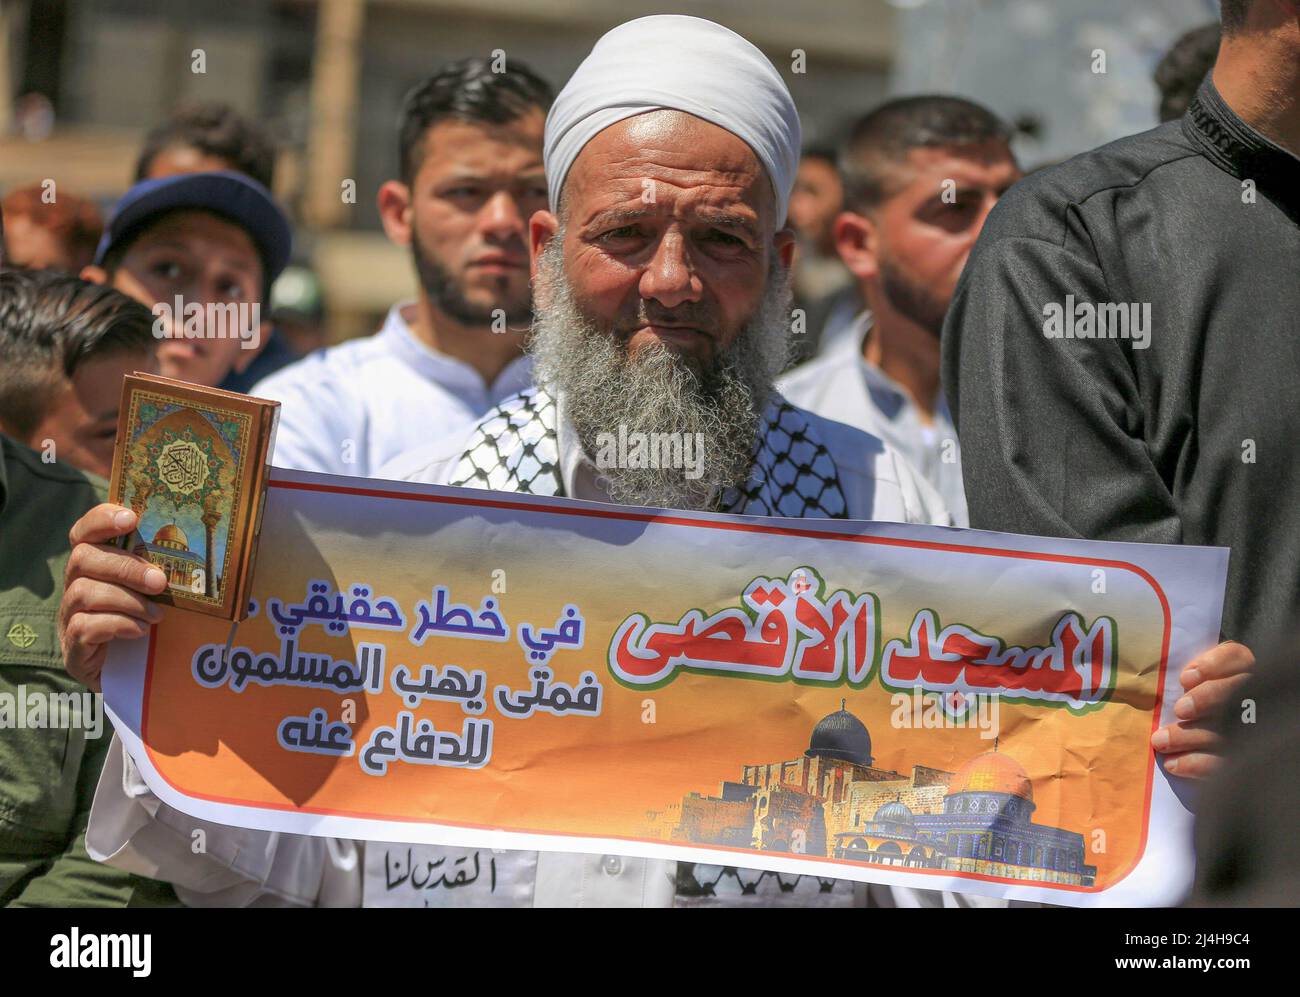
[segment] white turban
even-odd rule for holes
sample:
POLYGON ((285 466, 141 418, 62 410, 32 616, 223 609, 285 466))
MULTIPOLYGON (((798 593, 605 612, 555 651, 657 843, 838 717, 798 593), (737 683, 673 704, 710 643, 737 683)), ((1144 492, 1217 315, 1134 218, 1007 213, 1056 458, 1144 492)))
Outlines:
POLYGON ((759 49, 735 32, 712 21, 685 15, 653 15, 629 21, 609 31, 599 40, 559 94, 548 114, 545 127, 544 159, 552 208, 557 208, 566 175, 583 147, 600 131, 624 119, 653 110, 670 109, 684 111, 721 127, 747 142, 765 168, 776 195, 778 225, 783 225, 799 159, 801 134, 799 118, 791 96, 779 73, 759 49))

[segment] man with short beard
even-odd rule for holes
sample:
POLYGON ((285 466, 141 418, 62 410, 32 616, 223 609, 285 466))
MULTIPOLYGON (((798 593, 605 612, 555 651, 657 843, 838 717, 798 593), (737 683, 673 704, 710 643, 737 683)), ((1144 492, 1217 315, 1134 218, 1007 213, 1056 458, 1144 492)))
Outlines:
POLYGON ((531 370, 523 351, 530 315, 528 256, 524 236, 528 216, 547 205, 541 146, 544 117, 552 96, 549 85, 513 58, 501 73, 486 59, 467 59, 447 66, 412 90, 405 99, 399 124, 400 178, 383 183, 378 196, 379 213, 389 240, 410 248, 419 286, 417 300, 393 305, 380 332, 316 352, 254 385, 250 394, 283 402, 273 459, 278 467, 375 477, 386 462, 435 439, 456 440, 485 411, 531 382, 531 370))
POLYGON ((846 186, 846 208, 833 225, 838 253, 859 282, 867 308, 856 320, 853 334, 832 343, 821 356, 786 375, 778 385, 789 400, 819 414, 874 434, 899 451, 939 492, 958 526, 967 524, 958 439, 940 385, 940 330, 960 273, 990 210, 1021 174, 1009 145, 1010 129, 991 112, 970 100, 946 96, 920 96, 890 100, 858 120, 841 154, 846 186))

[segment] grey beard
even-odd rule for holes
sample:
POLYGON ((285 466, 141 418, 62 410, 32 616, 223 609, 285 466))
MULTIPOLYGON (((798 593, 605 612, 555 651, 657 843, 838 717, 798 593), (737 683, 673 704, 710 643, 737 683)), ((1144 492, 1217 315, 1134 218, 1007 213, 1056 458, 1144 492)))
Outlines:
POLYGON ((789 354, 790 287, 788 279, 775 260, 769 270, 766 290, 758 309, 729 348, 717 354, 710 368, 697 373, 673 348, 658 345, 645 348, 632 359, 624 342, 589 319, 578 307, 564 272, 561 231, 552 239, 539 259, 531 346, 537 382, 563 397, 563 414, 589 457, 596 458, 620 433, 675 434, 693 449, 691 467, 600 467, 601 482, 614 503, 694 510, 709 508, 722 489, 746 483, 763 410, 789 354))

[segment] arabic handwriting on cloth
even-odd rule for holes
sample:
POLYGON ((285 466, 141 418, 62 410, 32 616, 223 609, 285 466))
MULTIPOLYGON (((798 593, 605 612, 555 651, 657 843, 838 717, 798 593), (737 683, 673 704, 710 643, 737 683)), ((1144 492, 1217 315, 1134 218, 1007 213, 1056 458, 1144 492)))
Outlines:
POLYGON ((469 849, 437 845, 366 842, 363 870, 363 907, 516 907, 533 906, 536 853, 515 851, 503 852, 487 848, 469 849))

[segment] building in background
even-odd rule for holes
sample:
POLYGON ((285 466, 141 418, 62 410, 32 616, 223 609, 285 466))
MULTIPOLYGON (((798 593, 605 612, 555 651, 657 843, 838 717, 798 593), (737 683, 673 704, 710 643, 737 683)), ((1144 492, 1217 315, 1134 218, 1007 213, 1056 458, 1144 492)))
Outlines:
POLYGON ((1019 127, 1015 151, 1029 168, 1155 125, 1154 65, 1183 30, 1217 18, 1217 0, 1093 0, 1077 5, 1054 0, 738 0, 569 0, 561 5, 544 0, 169 0, 0 0, 0 193, 50 178, 107 206, 126 188, 143 133, 183 100, 222 100, 268 126, 282 145, 277 195, 295 214, 301 261, 320 274, 331 340, 373 331, 390 302, 414 293, 409 255, 382 237, 374 201, 378 184, 396 174, 395 122, 401 97, 409 87, 446 61, 474 54, 521 57, 559 87, 608 27, 648 12, 690 13, 724 22, 760 45, 782 72, 804 117, 806 144, 834 142, 843 123, 892 94, 948 91, 977 99, 1019 127), (355 204, 345 201, 345 181, 355 181, 355 204), (1105 52, 1105 72, 1094 72, 1097 51, 1105 52))
POLYGON ((1027 169, 1062 160, 1115 139, 1155 127, 1158 95, 1151 76, 1161 57, 1186 29, 1219 19, 1219 0, 1085 0, 890 0, 897 10, 897 54, 890 86, 893 93, 951 92, 977 100, 1019 128, 1014 146, 1018 159, 1027 169))
POLYGON ((268 126, 281 145, 276 194, 294 214, 300 259, 319 273, 331 340, 372 332, 392 301, 415 294, 409 254, 388 242, 380 230, 374 195, 382 182, 397 175, 396 121, 401 98, 410 87, 447 61, 475 54, 522 58, 559 88, 606 29, 637 16, 668 11, 695 14, 725 23, 760 45, 783 73, 802 112, 808 141, 833 140, 841 122, 884 98, 894 56, 893 9, 885 0, 818 0, 815 19, 789 0, 699 0, 666 4, 659 0, 445 0, 172 0, 164 6, 148 0, 0 0, 0 191, 50 178, 107 206, 126 189, 142 135, 182 100, 221 100, 268 126))

